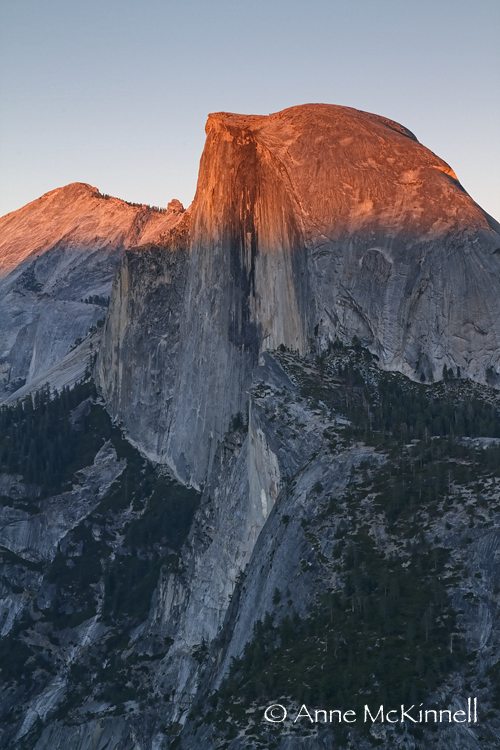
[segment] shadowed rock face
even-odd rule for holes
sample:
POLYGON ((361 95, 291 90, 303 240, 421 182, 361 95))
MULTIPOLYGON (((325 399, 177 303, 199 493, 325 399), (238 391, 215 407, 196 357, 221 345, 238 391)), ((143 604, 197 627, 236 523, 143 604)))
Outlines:
POLYGON ((168 244, 152 244, 129 250, 125 253, 113 287, 112 301, 104 330, 104 342, 99 351, 96 374, 111 413, 124 422, 131 438, 156 461, 164 460, 164 443, 170 421, 172 403, 176 393, 179 360, 182 348, 183 304, 185 294, 188 263, 189 213, 185 212, 182 219, 169 235, 168 244))
MULTIPOLYGON (((98 369, 101 386, 115 415, 121 419, 132 438, 157 459, 168 462, 182 479, 198 484, 207 476, 217 445, 236 413, 246 411, 248 381, 262 351, 283 345, 301 352, 324 349, 336 337, 349 342, 354 335, 379 356, 382 366, 427 381, 440 378, 445 365, 482 382, 499 378, 500 304, 497 292, 500 268, 500 227, 465 193, 451 167, 423 146, 407 128, 382 117, 334 105, 304 105, 267 116, 247 116, 224 113, 210 114, 195 200, 191 206, 185 286, 160 304, 180 309, 178 335, 164 341, 163 364, 172 372, 171 346, 175 351, 175 378, 168 385, 168 423, 151 413, 147 439, 134 429, 135 414, 124 405, 119 385, 122 368, 130 367, 135 375, 128 380, 126 399, 134 404, 148 399, 148 377, 140 361, 134 361, 133 321, 123 317, 124 284, 117 284, 104 347, 113 347, 114 319, 121 310, 123 335, 128 337, 127 362, 98 369)), ((149 283, 147 264, 128 284, 138 290, 149 283)))

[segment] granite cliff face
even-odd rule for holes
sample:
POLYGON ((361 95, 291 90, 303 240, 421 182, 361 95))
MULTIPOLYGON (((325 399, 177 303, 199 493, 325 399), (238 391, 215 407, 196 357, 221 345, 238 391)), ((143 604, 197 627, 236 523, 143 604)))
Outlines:
MULTIPOLYGON (((451 167, 423 146, 403 126, 382 117, 332 105, 304 105, 264 117, 218 113, 209 116, 197 190, 190 212, 182 279, 156 308, 179 321, 175 335, 160 325, 153 338, 164 337, 161 351, 155 347, 155 360, 159 373, 170 372, 165 388, 149 377, 149 357, 133 360, 142 334, 137 315, 153 314, 142 293, 157 282, 157 268, 126 260, 114 293, 99 369, 99 382, 112 411, 135 442, 158 460, 169 464, 179 477, 198 486, 207 476, 219 442, 236 414, 246 412, 248 384, 261 352, 282 345, 302 353, 312 349, 320 351, 336 338, 349 342, 355 335, 379 358, 381 366, 427 382, 441 379, 444 366, 483 382, 499 382, 500 303, 497 292, 500 267, 500 227, 465 193, 451 167), (117 328, 127 344, 123 363, 116 359, 110 368, 110 351, 117 349, 117 328), (148 432, 136 422, 136 403, 149 402, 148 432), (134 379, 123 381, 123 369, 134 366, 134 379), (136 317, 127 317, 129 289, 136 317), (155 405, 168 401, 168 413, 155 405), (175 359, 175 378, 169 377, 175 359)), ((173 263, 167 248, 162 257, 167 269, 173 263)))
MULTIPOLYGON (((20 388, 29 389, 31 383, 43 383, 54 375, 50 371, 64 359, 75 344, 85 338, 91 328, 104 319, 113 277, 123 250, 132 245, 158 238, 179 220, 182 208, 174 202, 169 210, 161 211, 103 195, 95 188, 82 183, 76 183, 52 191, 20 209, 0 218, 0 400, 10 397, 20 388)), ((77 365, 73 355, 71 365, 65 366, 54 382, 60 386, 81 376, 89 360, 89 347, 85 347, 77 365)))

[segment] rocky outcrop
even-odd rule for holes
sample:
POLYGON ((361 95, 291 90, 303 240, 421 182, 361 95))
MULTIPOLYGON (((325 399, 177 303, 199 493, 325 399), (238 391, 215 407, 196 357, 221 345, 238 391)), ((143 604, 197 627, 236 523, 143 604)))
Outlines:
MULTIPOLYGON (((248 385, 261 352, 281 345, 300 352, 323 349, 335 338, 349 342, 355 335, 378 356, 382 366, 424 381, 440 380, 444 366, 485 383, 499 381, 500 303, 497 295, 500 239, 499 226, 467 195, 450 166, 419 143, 409 130, 385 118, 332 104, 294 107, 266 117, 218 113, 209 116, 196 196, 190 210, 186 279, 180 295, 178 284, 164 286, 163 310, 172 310, 176 331, 161 323, 155 330, 151 353, 145 354, 139 317, 127 317, 127 289, 139 290, 158 283, 157 267, 126 261, 115 294, 106 331, 98 381, 113 413, 142 449, 169 464, 179 477, 198 486, 207 478, 219 443, 237 413, 246 413, 248 385), (128 343, 126 360, 113 359, 105 352, 116 349, 116 319, 128 343), (151 355, 159 364, 157 340, 166 334, 159 375, 149 376, 151 355), (145 402, 149 427, 145 434, 135 406, 145 402), (123 369, 133 367, 134 377, 123 382, 123 369), (168 374, 162 386, 162 371, 168 374)), ((142 316, 156 316, 154 308, 139 301, 142 316)), ((167 270, 171 263, 167 242, 162 261, 167 270)))
POLYGON ((44 504, 43 512, 35 513, 14 507, 4 507, 0 523, 0 547, 25 560, 35 563, 52 560, 55 556, 58 544, 63 537, 96 507, 111 485, 123 469, 123 463, 118 462, 116 453, 110 444, 106 443, 96 455, 92 465, 81 470, 78 476, 78 482, 66 493, 49 498, 44 504))
MULTIPOLYGON (((20 209, 0 218, 0 401, 27 385, 41 379, 65 357, 71 348, 85 337, 90 329, 104 319, 113 277, 123 250, 137 243, 157 239, 180 219, 182 205, 174 202, 172 210, 156 210, 144 205, 131 205, 124 201, 101 194, 96 188, 79 182, 52 191, 20 209)), ((90 357, 82 357, 80 369, 84 369, 90 357)))

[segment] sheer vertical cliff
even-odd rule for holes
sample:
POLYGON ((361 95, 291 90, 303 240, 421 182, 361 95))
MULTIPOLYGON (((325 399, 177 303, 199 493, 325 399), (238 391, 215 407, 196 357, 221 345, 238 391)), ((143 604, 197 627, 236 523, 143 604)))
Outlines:
POLYGON ((245 414, 249 379, 262 348, 274 348, 280 344, 302 351, 306 350, 312 299, 308 286, 307 261, 300 229, 300 216, 292 194, 288 191, 280 162, 245 123, 222 115, 209 117, 207 128, 207 142, 201 162, 198 186, 193 206, 190 245, 190 268, 185 298, 186 324, 182 331, 183 345, 166 453, 179 475, 197 482, 203 480, 217 447, 235 414, 245 414))
MULTIPOLYGON (((103 394, 132 439, 156 459, 168 463, 180 478, 198 485, 205 480, 220 440, 236 415, 245 414, 250 377, 262 351, 283 346, 302 353, 312 349, 320 351, 337 338, 348 342, 355 336, 379 357, 381 365, 427 382, 441 379, 444 366, 483 382, 499 381, 500 302, 496 292, 500 267, 500 227, 469 198, 450 167, 416 140, 409 130, 385 118, 334 105, 304 105, 265 117, 218 113, 209 116, 195 199, 191 207, 183 286, 163 287, 164 302, 177 321, 175 331, 158 327, 154 335, 164 338, 161 370, 169 373, 163 384, 147 377, 149 358, 141 356, 134 362, 134 339, 139 352, 141 333, 133 334, 137 319, 127 316, 127 289, 158 284, 157 268, 136 262, 130 279, 130 260, 125 260, 120 283, 116 287, 98 372, 103 394), (115 333, 118 324, 129 341, 127 361, 111 360, 105 351, 116 348, 115 333), (142 433, 134 404, 145 402, 150 428, 142 433), (135 374, 121 395, 122 370, 132 366, 135 374), (156 408, 168 400, 168 410, 156 408)), ((158 263, 170 264, 168 241, 158 263)))
POLYGON ((127 415, 133 416, 133 426, 129 428, 130 435, 154 460, 161 461, 165 451, 165 442, 178 373, 182 336, 182 318, 188 262, 187 241, 190 217, 187 211, 162 242, 127 250, 115 279, 110 310, 104 329, 105 344, 100 350, 97 366, 97 371, 110 412, 127 423, 127 415))

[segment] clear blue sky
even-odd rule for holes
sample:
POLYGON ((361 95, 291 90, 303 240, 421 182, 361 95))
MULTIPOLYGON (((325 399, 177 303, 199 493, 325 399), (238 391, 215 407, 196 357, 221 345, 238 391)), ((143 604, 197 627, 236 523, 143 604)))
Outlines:
POLYGON ((0 214, 16 208, 52 188, 74 181, 90 182, 105 192, 130 200, 163 205, 174 196, 188 204, 193 198, 207 112, 222 110, 263 114, 305 102, 328 102, 352 106, 396 119, 411 129, 420 140, 452 165, 467 190, 488 211, 500 220, 500 0, 154 0, 1 0, 0 17, 0 169, 1 177, 0 214))

